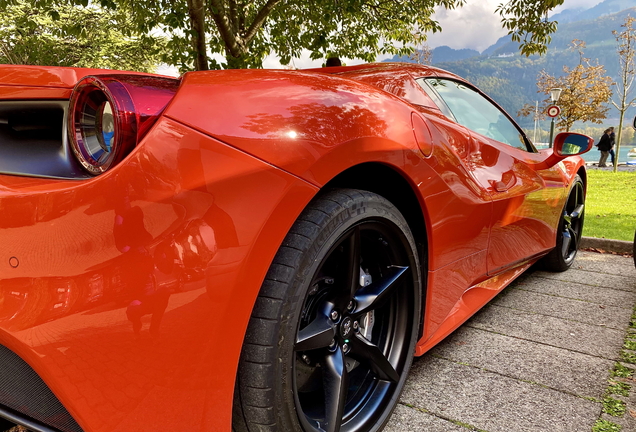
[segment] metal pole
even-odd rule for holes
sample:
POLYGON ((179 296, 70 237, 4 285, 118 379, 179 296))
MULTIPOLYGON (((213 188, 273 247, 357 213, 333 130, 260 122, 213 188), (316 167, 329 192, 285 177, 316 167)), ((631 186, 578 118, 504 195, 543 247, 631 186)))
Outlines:
POLYGON ((535 144, 537 141, 537 136, 536 138, 538 123, 538 101, 536 101, 535 110, 534 122, 533 141, 535 144))
POLYGON ((553 146, 553 139, 555 123, 554 118, 552 118, 551 123, 550 129, 549 148, 552 148, 553 146))

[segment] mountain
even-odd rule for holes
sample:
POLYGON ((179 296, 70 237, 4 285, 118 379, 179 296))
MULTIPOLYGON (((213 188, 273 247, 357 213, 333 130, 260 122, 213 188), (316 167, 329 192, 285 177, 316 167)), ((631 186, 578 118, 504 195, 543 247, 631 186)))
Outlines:
POLYGON ((602 16, 617 13, 626 9, 636 6, 636 1, 632 0, 606 0, 591 8, 582 12, 576 21, 593 20, 602 16))
POLYGON ((564 24, 572 22, 588 20, 593 20, 604 15, 609 15, 636 6, 636 1, 632 0, 607 0, 593 7, 587 9, 581 8, 567 9, 550 17, 551 20, 555 20, 560 24, 564 24))
MULTIPOLYGON (((611 30, 619 30, 628 16, 636 17, 636 0, 606 0, 595 7, 585 10, 580 9, 566 10, 554 16, 559 21, 557 32, 553 36, 546 55, 525 57, 520 55, 517 43, 512 42, 509 36, 501 38, 494 44, 479 55, 469 57, 459 58, 459 51, 444 47, 443 52, 445 57, 433 57, 433 64, 464 77, 490 95, 513 116, 527 103, 534 104, 536 100, 542 100, 545 96, 537 93, 536 80, 540 71, 544 70, 554 76, 563 76, 563 66, 574 68, 579 62, 579 54, 569 48, 572 40, 577 39, 587 42, 583 55, 593 63, 597 62, 605 67, 607 75, 618 81, 619 65, 615 39, 611 30), (438 61, 439 58, 455 58, 454 60, 438 61)), ((529 118, 519 118, 520 123, 527 125, 533 121, 529 118)), ((617 111, 612 107, 609 117, 618 117, 617 111)), ((630 110, 628 116, 636 114, 630 110)))
POLYGON ((556 20, 559 24, 563 24, 580 20, 580 15, 587 10, 583 8, 576 8, 574 9, 567 9, 550 17, 551 20, 556 20))
MULTIPOLYGON (((457 50, 446 46, 439 46, 431 51, 431 63, 434 64, 444 62, 450 62, 463 60, 472 57, 478 56, 481 54, 477 51, 472 49, 461 49, 457 50)), ((399 56, 395 55, 393 58, 385 60, 391 62, 414 62, 409 56, 399 56)))
POLYGON ((461 49, 457 50, 446 46, 440 46, 432 50, 432 64, 438 63, 445 62, 457 61, 481 55, 478 51, 471 49, 461 49))
MULTIPOLYGON (((579 39, 584 40, 590 44, 588 40, 575 34, 577 30, 585 31, 585 24, 581 21, 594 21, 602 17, 614 14, 631 8, 636 7, 636 0, 606 0, 589 9, 579 8, 567 9, 549 18, 558 22, 559 24, 556 34, 567 34, 572 37, 568 40, 568 44, 573 39, 579 39), (567 25, 573 23, 579 23, 572 26, 567 25)), ((518 52, 518 44, 512 42, 511 36, 507 35, 502 37, 494 44, 482 52, 482 55, 492 55, 518 52)), ((557 44, 553 36, 553 42, 551 46, 557 44)), ((632 16, 636 17, 633 12, 632 16)))

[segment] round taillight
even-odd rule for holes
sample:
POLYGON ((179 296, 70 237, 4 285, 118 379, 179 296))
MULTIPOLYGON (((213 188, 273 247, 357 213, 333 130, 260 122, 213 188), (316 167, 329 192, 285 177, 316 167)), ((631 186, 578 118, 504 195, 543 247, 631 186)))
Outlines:
POLYGON ((123 159, 136 144, 137 132, 137 123, 133 103, 124 86, 116 80, 106 77, 102 79, 93 76, 89 76, 81 80, 74 89, 69 108, 69 121, 68 126, 70 133, 71 147, 78 160, 87 171, 95 175, 103 173, 123 159))

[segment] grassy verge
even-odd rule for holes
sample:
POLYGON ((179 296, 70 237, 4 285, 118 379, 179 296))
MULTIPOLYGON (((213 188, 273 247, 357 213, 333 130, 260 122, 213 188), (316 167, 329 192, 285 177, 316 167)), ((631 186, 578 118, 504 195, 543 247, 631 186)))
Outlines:
POLYGON ((610 171, 598 170, 588 170, 588 189, 585 212, 584 236, 632 241, 636 227, 636 172, 620 172, 614 173, 610 171))

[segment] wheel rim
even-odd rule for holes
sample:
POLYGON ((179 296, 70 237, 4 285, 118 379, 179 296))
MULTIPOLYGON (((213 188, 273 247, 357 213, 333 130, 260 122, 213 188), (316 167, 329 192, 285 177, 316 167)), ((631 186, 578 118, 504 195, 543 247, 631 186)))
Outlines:
POLYGON ((397 227, 383 221, 366 221, 348 229, 327 253, 314 274, 303 307, 295 343, 294 382, 294 396, 299 419, 305 431, 369 431, 394 403, 393 397, 401 386, 403 369, 412 353, 409 349, 414 320, 414 264, 410 260, 408 241, 397 227))
POLYGON ((562 255, 565 262, 568 266, 573 261, 578 250, 582 232, 584 213, 584 192, 582 182, 576 182, 570 192, 562 217, 562 255))

